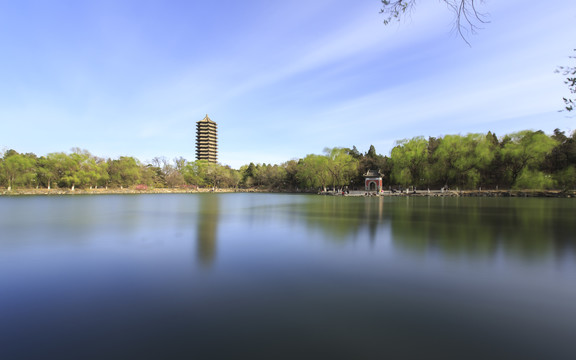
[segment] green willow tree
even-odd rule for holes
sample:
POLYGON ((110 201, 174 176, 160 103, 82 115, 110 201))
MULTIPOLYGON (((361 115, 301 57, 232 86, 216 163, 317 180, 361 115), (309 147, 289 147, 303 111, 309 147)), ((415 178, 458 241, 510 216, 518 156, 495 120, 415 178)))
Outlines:
POLYGON ((75 154, 65 155, 64 165, 65 167, 64 176, 61 177, 60 181, 64 186, 68 187, 74 191, 76 186, 81 184, 81 181, 86 181, 85 174, 81 170, 81 162, 84 160, 80 154, 74 153, 75 154))
POLYGON ((221 182, 225 179, 225 173, 222 168, 222 167, 217 164, 211 163, 207 163, 206 172, 206 178, 208 185, 212 186, 213 188, 220 187, 222 186, 221 182))
POLYGON ((330 173, 328 169, 328 158, 322 155, 310 154, 299 161, 297 177, 303 189, 314 189, 321 188, 322 191, 326 191, 329 184, 330 177, 330 173))
POLYGON ((557 144, 556 140, 548 136, 541 131, 533 131, 527 130, 511 134, 508 136, 510 140, 506 141, 502 149, 503 158, 505 162, 512 186, 518 188, 548 188, 553 186, 552 179, 539 170, 546 156, 557 144))
POLYGON ((200 187, 206 185, 206 166, 208 162, 204 160, 196 160, 198 161, 188 162, 183 167, 181 171, 185 181, 188 185, 192 185, 200 187))
POLYGON ((48 183, 45 185, 49 186, 53 182, 59 186, 63 185, 62 180, 65 174, 69 173, 72 164, 69 161, 68 155, 62 152, 56 153, 49 153, 46 157, 46 159, 44 163, 45 167, 44 174, 46 174, 48 183))
POLYGON ((359 162, 348 153, 348 149, 335 147, 337 148, 325 148, 324 151, 328 160, 326 163, 326 168, 330 174, 332 179, 332 185, 334 189, 349 185, 352 178, 354 178, 358 170, 358 166, 359 162))
POLYGON ((20 154, 13 150, 8 150, 5 154, 0 165, 3 174, 7 182, 7 186, 8 190, 11 190, 13 186, 29 185, 36 176, 35 169, 35 162, 33 158, 24 154, 20 154))
POLYGON ((391 158, 393 163, 392 176, 393 180, 398 184, 406 186, 415 185, 422 185, 429 181, 424 176, 428 174, 427 168, 428 162, 428 142, 422 137, 415 137, 409 140, 405 139, 396 142, 396 146, 392 149, 391 158))
POLYGON ((36 168, 39 183, 48 189, 51 189, 52 184, 56 178, 56 174, 54 170, 54 167, 50 158, 46 157, 40 157, 37 161, 37 170, 36 168))
POLYGON ((476 188, 481 180, 481 173, 484 168, 490 164, 494 157, 494 153, 491 144, 483 134, 469 134, 465 136, 457 135, 446 135, 442 140, 434 151, 433 156, 436 160, 431 172, 446 186, 456 185, 460 187, 472 188, 476 188))
POLYGON ((78 181, 77 186, 84 187, 91 189, 100 185, 105 185, 109 178, 108 171, 107 173, 108 164, 102 159, 95 157, 86 150, 81 150, 73 153, 69 156, 78 164, 78 169, 77 173, 78 181))
POLYGON ((123 156, 116 160, 108 160, 108 167, 109 181, 110 185, 120 187, 127 187, 135 185, 139 183, 141 178, 141 165, 135 158, 123 156))

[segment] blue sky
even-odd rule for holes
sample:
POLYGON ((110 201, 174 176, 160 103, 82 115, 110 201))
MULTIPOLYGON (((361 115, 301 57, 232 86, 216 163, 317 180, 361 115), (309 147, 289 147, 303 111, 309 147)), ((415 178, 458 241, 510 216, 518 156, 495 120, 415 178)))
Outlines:
POLYGON ((555 127, 570 132, 576 129, 575 119, 562 112, 562 97, 570 95, 561 75, 554 73, 557 65, 567 65, 576 45, 576 2, 572 0, 551 0, 543 6, 541 2, 487 0, 481 7, 491 21, 464 43, 452 30, 453 16, 440 1, 421 1, 413 14, 403 23, 384 26, 379 0, 336 0, 246 1, 210 0, 186 1, 166 0, 60 1, 0 0, 0 148, 41 155, 81 147, 100 157, 134 156, 145 163, 157 156, 195 158, 195 124, 207 114, 219 125, 219 162, 237 168, 246 163, 280 163, 312 153, 320 154, 325 147, 356 147, 365 153, 372 143, 379 154, 388 155, 397 139, 492 131, 499 135, 527 129, 552 131, 555 127))

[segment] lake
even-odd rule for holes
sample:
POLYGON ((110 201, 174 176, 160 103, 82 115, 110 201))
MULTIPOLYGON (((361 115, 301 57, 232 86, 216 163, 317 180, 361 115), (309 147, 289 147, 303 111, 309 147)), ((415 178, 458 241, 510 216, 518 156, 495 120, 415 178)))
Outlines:
POLYGON ((224 194, 191 194, 0 197, 0 359, 232 359, 255 358, 280 359, 576 359, 576 201, 572 199, 516 198, 477 198, 341 197, 306 195, 228 193, 224 194))

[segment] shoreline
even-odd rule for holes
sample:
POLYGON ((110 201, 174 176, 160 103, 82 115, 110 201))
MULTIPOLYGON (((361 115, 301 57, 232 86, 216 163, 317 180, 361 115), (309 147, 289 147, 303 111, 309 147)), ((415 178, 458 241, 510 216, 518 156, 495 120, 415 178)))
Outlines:
MULTIPOLYGON (((576 190, 570 190, 566 191, 560 190, 447 190, 443 191, 439 190, 420 190, 408 192, 397 192, 384 191, 379 194, 373 191, 353 191, 343 196, 373 196, 396 197, 536 197, 559 198, 576 198, 576 190)), ((323 195, 342 196, 340 193, 323 193, 323 195)))
MULTIPOLYGON (((41 195, 46 196, 69 195, 95 195, 150 194, 181 194, 204 193, 277 193, 310 194, 316 194, 313 192, 296 192, 273 190, 223 188, 221 189, 203 188, 192 189, 188 188, 153 188, 149 189, 119 188, 77 189, 73 190, 67 189, 58 188, 54 189, 0 189, 0 196, 30 196, 41 195)), ((374 192, 355 190, 345 195, 355 197, 362 196, 369 197, 374 196, 399 197, 537 197, 560 198, 576 198, 576 190, 563 191, 561 190, 449 190, 445 191, 435 190, 419 190, 407 193, 405 192, 393 192, 385 191, 379 194, 374 192)), ((342 196, 341 193, 328 192, 319 194, 329 196, 342 196)))
POLYGON ((219 193, 231 193, 248 192, 252 193, 261 192, 272 192, 255 189, 217 189, 213 190, 209 188, 189 189, 191 188, 152 188, 146 189, 124 188, 113 188, 77 189, 73 190, 69 189, 58 188, 54 189, 14 189, 10 190, 4 189, 0 189, 0 196, 41 195, 51 196, 64 195, 89 195, 142 194, 173 194, 196 193, 210 193, 214 192, 219 193))

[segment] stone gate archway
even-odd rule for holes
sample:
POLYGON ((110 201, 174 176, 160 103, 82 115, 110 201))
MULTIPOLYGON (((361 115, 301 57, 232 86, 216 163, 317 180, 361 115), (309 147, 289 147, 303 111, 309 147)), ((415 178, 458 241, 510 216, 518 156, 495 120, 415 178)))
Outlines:
POLYGON ((366 174, 364 174, 365 180, 365 190, 368 191, 376 191, 380 192, 382 189, 382 174, 375 170, 368 170, 366 174))

